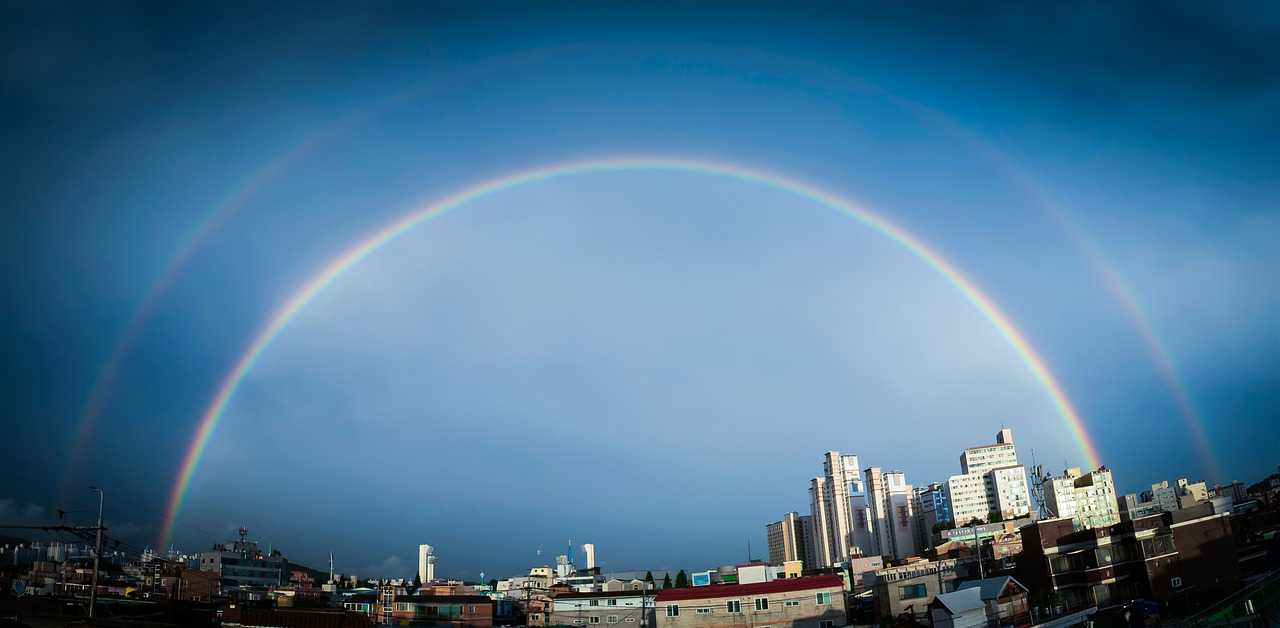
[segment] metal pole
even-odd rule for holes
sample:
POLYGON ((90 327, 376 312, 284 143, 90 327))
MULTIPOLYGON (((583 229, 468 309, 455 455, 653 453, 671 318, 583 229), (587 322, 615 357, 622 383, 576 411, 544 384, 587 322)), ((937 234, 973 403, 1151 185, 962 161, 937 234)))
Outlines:
POLYGON ((98 583, 98 577, 102 542, 103 520, 103 511, 104 493, 99 487, 91 486, 91 491, 99 493, 100 499, 100 506, 96 534, 92 580, 92 584, 88 614, 91 620, 94 616, 97 597, 98 583))

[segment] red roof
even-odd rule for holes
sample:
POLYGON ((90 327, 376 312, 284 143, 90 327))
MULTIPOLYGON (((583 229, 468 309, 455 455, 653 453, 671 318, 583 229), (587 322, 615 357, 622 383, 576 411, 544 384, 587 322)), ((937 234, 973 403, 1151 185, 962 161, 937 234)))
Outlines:
POLYGON ((836 574, 806 577, 785 579, 776 579, 768 582, 747 584, 724 584, 673 589, 662 589, 657 592, 655 599, 657 603, 704 599, 727 598, 776 593, 834 588, 844 588, 844 578, 836 574))

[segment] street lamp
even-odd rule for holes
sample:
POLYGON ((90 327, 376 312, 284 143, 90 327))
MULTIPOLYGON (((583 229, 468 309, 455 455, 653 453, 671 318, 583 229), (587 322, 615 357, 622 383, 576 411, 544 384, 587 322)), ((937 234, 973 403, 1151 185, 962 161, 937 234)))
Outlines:
POLYGON ((88 614, 91 620, 94 616, 97 597, 99 565, 102 544, 104 492, 99 487, 91 486, 91 491, 99 493, 100 501, 99 515, 96 530, 96 534, 92 580, 92 584, 88 614))

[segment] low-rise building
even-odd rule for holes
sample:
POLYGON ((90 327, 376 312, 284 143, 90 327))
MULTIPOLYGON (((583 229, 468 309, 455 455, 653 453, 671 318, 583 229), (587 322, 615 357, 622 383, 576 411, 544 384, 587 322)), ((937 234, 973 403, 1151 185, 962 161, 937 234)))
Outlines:
POLYGON ((968 577, 971 571, 976 574, 976 559, 924 560, 886 568, 876 572, 873 588, 875 617, 893 619, 904 613, 915 615, 925 615, 929 606, 937 595, 954 591, 959 578, 968 577))
POLYGON ((455 628, 493 628, 494 602, 486 596, 478 595, 396 595, 394 599, 394 608, 390 616, 391 623, 397 623, 402 621, 425 622, 438 626, 451 626, 455 628))
POLYGON ((751 626, 777 628, 832 628, 847 625, 847 608, 844 592, 844 579, 836 574, 796 578, 779 579, 751 584, 728 584, 659 590, 654 599, 654 621, 649 624, 658 628, 744 628, 751 626))
POLYGON ((583 593, 575 592, 558 594, 551 599, 551 616, 555 625, 570 626, 583 626, 601 628, 636 628, 641 625, 649 625, 645 621, 651 614, 653 606, 653 591, 643 591, 601 592, 583 593))

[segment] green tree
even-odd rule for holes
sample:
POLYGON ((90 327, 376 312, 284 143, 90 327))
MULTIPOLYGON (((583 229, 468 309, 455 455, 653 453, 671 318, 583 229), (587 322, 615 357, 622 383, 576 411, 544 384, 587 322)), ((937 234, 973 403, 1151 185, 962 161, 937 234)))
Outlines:
POLYGON ((647 571, 645 576, 644 581, 648 584, 649 588, 656 588, 656 585, 652 571, 647 571))
POLYGON ((422 585, 421 574, 416 572, 413 581, 413 587, 421 587, 422 585))
POLYGON ((664 575, 663 586, 662 584, 663 589, 670 589, 673 587, 671 578, 669 572, 665 572, 664 575))
POLYGON ((675 580, 675 588, 684 588, 689 586, 688 578, 684 569, 681 569, 678 573, 675 580))
POLYGON ((975 517, 965 524, 965 527, 969 527, 981 525, 985 523, 979 518, 975 517))
POLYGON ((498 580, 496 579, 491 578, 488 583, 489 586, 491 590, 497 590, 498 580))

